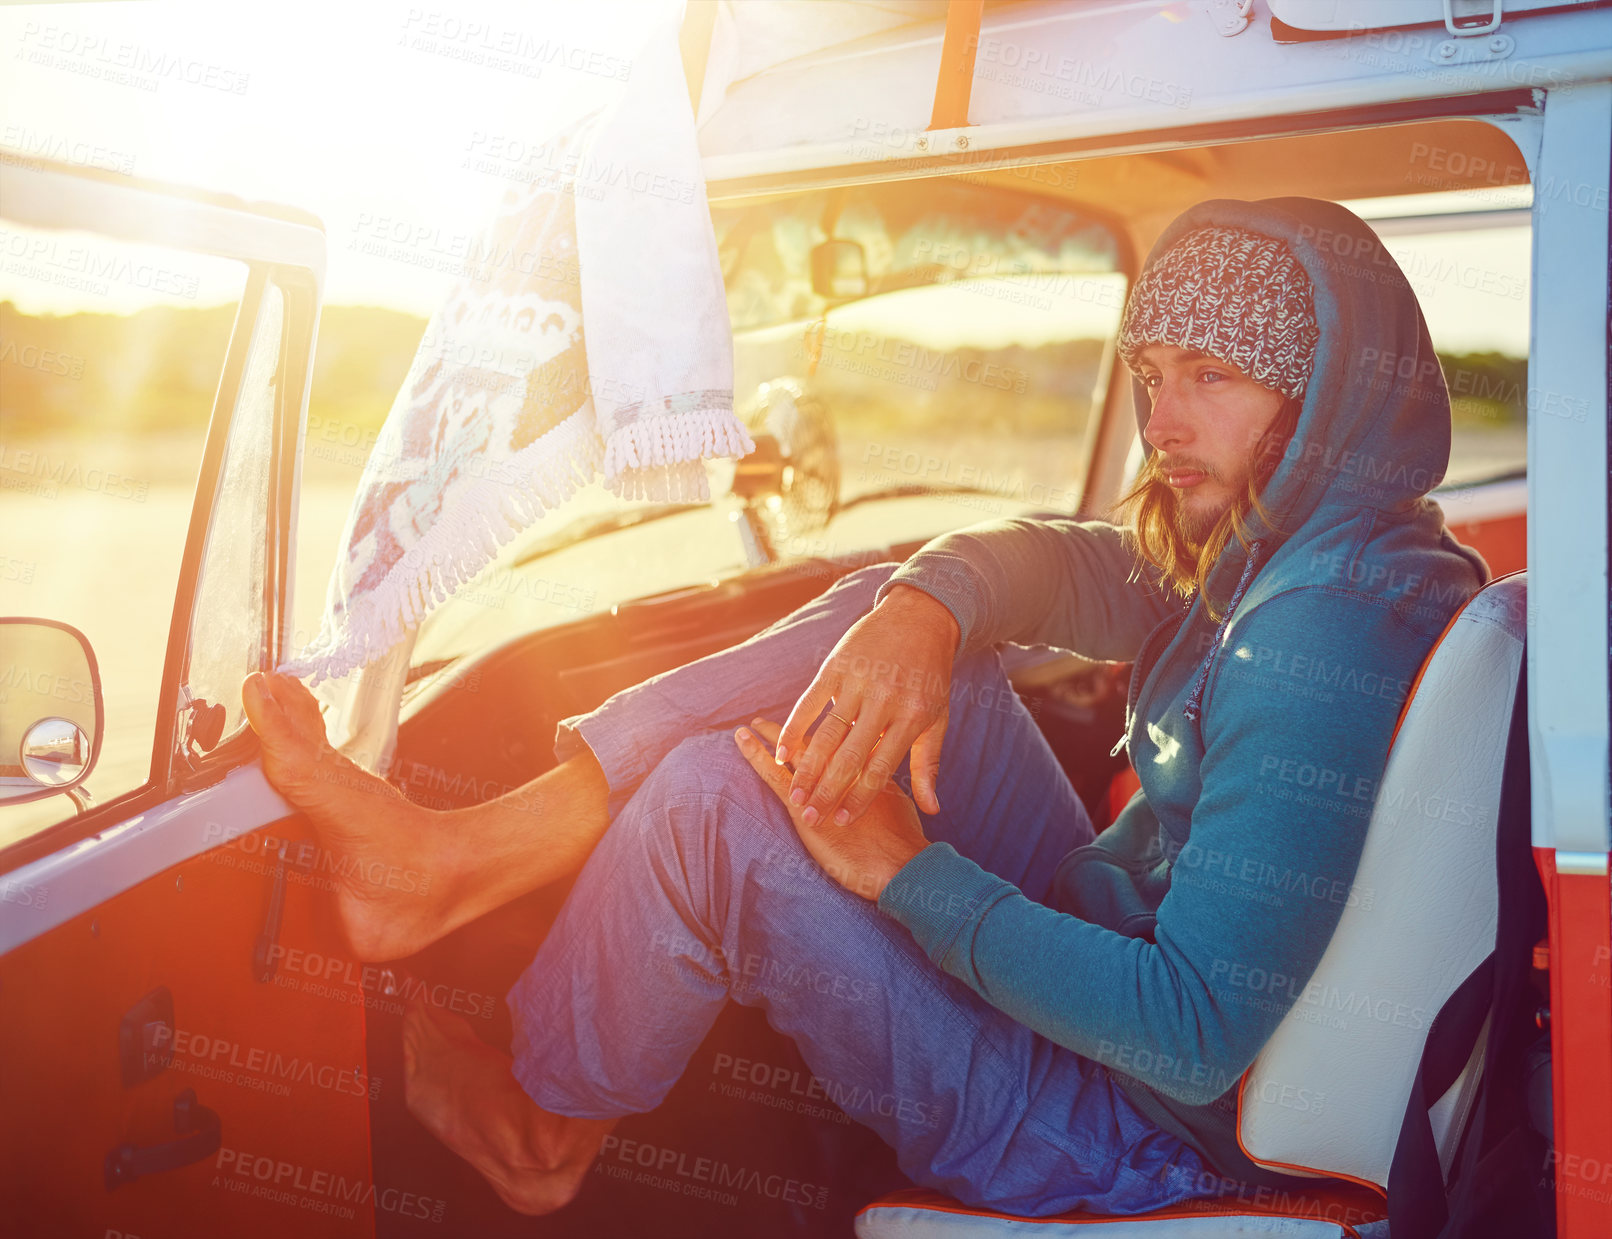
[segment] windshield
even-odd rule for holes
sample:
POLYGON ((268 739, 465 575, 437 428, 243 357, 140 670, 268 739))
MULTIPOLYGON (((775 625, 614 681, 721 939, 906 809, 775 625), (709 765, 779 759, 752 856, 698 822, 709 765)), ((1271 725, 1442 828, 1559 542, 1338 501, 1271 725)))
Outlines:
POLYGON ((827 557, 875 563, 893 547, 987 519, 1032 511, 1074 512, 1080 500, 1093 412, 1102 401, 1105 366, 1125 296, 1116 243, 1108 231, 1051 200, 959 181, 918 183, 801 195, 756 206, 712 209, 734 327, 735 401, 755 437, 776 439, 783 462, 772 494, 746 499, 731 493, 733 462, 707 462, 714 500, 704 505, 654 505, 618 500, 597 483, 503 548, 493 565, 425 620, 412 657, 416 675, 515 635, 597 613, 630 599, 722 579, 762 563, 827 557), (831 238, 860 245, 866 280, 858 296, 829 301, 812 290, 813 249, 831 238))

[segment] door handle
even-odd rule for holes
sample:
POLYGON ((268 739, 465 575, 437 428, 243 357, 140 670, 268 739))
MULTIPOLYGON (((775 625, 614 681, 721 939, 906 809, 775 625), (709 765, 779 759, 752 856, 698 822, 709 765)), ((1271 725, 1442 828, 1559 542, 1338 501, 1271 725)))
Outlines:
POLYGON ((258 982, 265 983, 272 979, 277 970, 278 954, 275 950, 281 924, 287 877, 287 846, 283 841, 279 848, 270 892, 269 905, 264 924, 255 943, 253 955, 254 976, 258 982))
POLYGON ((128 1143, 121 1144, 106 1155, 104 1166, 104 1180, 108 1191, 145 1176, 173 1170, 206 1158, 221 1147, 221 1120, 216 1112, 200 1104, 193 1089, 186 1089, 174 1101, 174 1122, 179 1138, 163 1143, 141 1147, 128 1143))

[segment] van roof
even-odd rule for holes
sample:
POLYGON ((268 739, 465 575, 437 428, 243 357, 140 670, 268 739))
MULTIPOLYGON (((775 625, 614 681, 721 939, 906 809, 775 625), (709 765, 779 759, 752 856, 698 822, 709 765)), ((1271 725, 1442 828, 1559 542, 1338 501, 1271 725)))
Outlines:
POLYGON ((54 172, 82 180, 115 185, 153 194, 203 203, 209 206, 314 228, 323 233, 324 226, 320 217, 306 210, 286 204, 262 201, 249 201, 231 193, 209 190, 186 184, 136 176, 92 165, 72 163, 35 155, 0 145, 0 164, 54 172))
MULTIPOLYGON (((820 30, 783 27, 773 4, 723 6, 702 91, 700 143, 713 199, 818 185, 997 169, 1097 155, 1157 151, 1287 133, 1323 133, 1430 116, 1510 115, 1537 109, 1541 89, 1612 77, 1612 9, 1600 6, 1509 15, 1497 36, 1453 40, 1439 23, 1282 43, 1274 39, 1269 18, 1256 8, 1252 26, 1234 36, 1220 35, 1204 4, 1156 1, 988 3, 971 42, 975 55, 965 127, 929 129, 946 33, 942 6, 859 5, 837 0, 812 10, 869 11, 859 38, 829 44, 820 30), (764 50, 747 56, 745 39, 764 50)), ((1362 185, 1332 196, 1366 196, 1405 191, 1362 185)), ((1188 159, 1178 171, 1190 177, 1198 171, 1188 159)))

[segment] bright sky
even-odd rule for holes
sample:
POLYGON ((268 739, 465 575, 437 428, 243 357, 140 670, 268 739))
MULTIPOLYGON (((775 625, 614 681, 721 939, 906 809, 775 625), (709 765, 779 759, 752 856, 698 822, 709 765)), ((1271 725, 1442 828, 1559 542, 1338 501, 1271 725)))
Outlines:
MULTIPOLYGON (((635 42, 658 16, 680 13, 682 0, 457 0, 439 7, 379 0, 196 5, 152 0, 140 3, 0 5, 0 146, 294 205, 322 217, 329 241, 328 303, 385 305, 429 315, 454 277, 362 250, 363 239, 398 233, 448 237, 475 230, 508 178, 542 165, 542 144, 568 121, 613 98, 630 66, 635 42)), ((1407 268, 1441 347, 1527 350, 1527 229, 1505 234, 1455 234, 1443 239, 1391 238, 1390 248, 1407 268)), ((931 348, 1032 344, 1109 327, 1114 311, 1083 284, 1056 289, 916 290, 842 312, 844 324, 892 329, 931 348)), ((33 280, 6 279, 0 292, 30 312, 130 308, 33 280)), ((1360 205, 1363 214, 1403 213, 1409 199, 1360 205)), ((238 284, 208 295, 187 302, 232 299, 238 284)))
MULTIPOLYGON (((388 305, 429 315, 453 277, 346 250, 347 242, 391 223, 455 234, 475 229, 511 172, 530 165, 534 150, 565 123, 611 98, 629 72, 634 43, 657 15, 681 12, 681 0, 526 0, 522 3, 458 0, 434 8, 417 0, 187 4, 140 2, 0 6, 0 146, 300 207, 324 219, 330 251, 328 302, 388 305)), ((30 309, 77 309, 46 294, 30 309)))

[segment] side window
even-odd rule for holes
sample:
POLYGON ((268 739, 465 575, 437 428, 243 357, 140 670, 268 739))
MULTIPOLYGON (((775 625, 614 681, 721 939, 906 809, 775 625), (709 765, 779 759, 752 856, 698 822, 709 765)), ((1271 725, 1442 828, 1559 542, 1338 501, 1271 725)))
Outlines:
POLYGON ((1531 189, 1519 186, 1376 200, 1369 204, 1349 204, 1375 225, 1415 291, 1446 378, 1452 408, 1452 449, 1440 498, 1452 523, 1462 519, 1460 490, 1479 483, 1523 476, 1525 470, 1530 315, 1531 189))
MULTIPOLYGON (((30 229, 0 219, 0 248, 7 255, 0 289, 0 613, 62 621, 84 632, 96 656, 106 709, 99 759, 84 788, 98 805, 146 785, 150 778, 164 659, 204 440, 246 271, 240 263, 84 233, 30 229)), ((59 795, 19 804, 0 804, 0 848, 76 814, 74 803, 59 795)), ((14 682, 30 670, 15 664, 6 667, 0 693, 30 686, 14 682)))
MULTIPOLYGON (((268 495, 280 385, 285 299, 278 286, 267 284, 255 323, 232 418, 192 615, 189 661, 184 683, 195 709, 223 708, 223 718, 193 724, 192 735, 206 725, 218 729, 207 749, 234 733, 245 721, 240 691, 241 680, 250 672, 264 668, 268 610, 265 567, 268 544, 268 495)), ((183 719, 176 734, 186 734, 183 719)), ((181 710, 189 704, 182 696, 181 710)))

